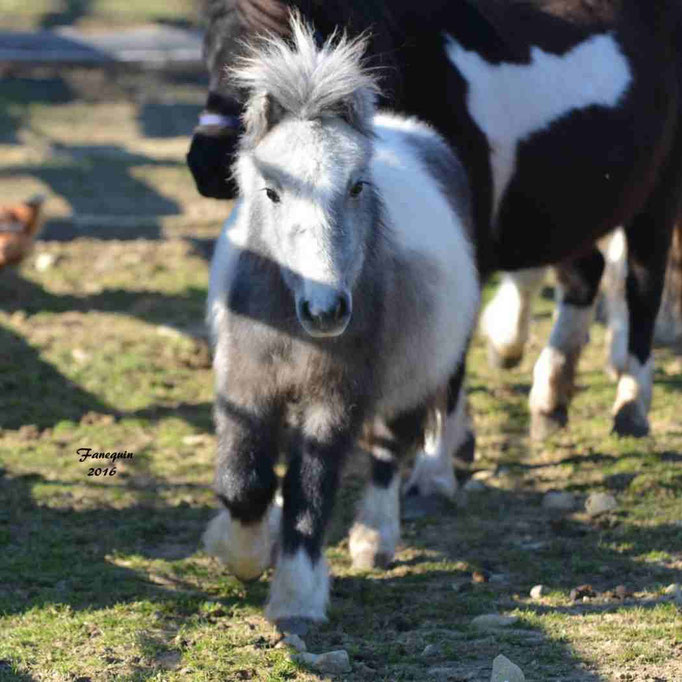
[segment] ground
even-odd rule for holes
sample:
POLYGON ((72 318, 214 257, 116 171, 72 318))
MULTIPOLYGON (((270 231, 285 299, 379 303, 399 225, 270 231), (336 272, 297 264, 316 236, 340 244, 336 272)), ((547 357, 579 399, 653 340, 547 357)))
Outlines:
MULTIPOLYGON (((7 73, 0 86, 0 200, 17 199, 39 190, 49 195, 46 234, 63 238, 85 229, 86 238, 41 242, 18 271, 0 271, 0 557, 0 680, 321 680, 289 660, 262 612, 269 576, 244 586, 198 548, 201 533, 217 506, 211 490, 215 444, 211 416, 212 380, 207 349, 200 336, 211 245, 230 206, 198 198, 182 161, 193 122, 204 95, 204 83, 188 78, 62 70, 7 73), (115 475, 88 475, 93 463, 79 461, 78 449, 133 451, 134 459, 118 460, 115 475)), ((345 680, 489 680, 493 657, 501 653, 519 664, 532 682, 682 681, 682 615, 664 587, 682 578, 682 426, 677 403, 682 395, 682 354, 658 348, 651 437, 640 441, 609 436, 614 386, 603 371, 603 331, 597 326, 583 361, 569 429, 542 447, 532 447, 527 437, 530 370, 550 327, 551 291, 537 305, 529 353, 521 368, 506 373, 489 370, 481 340, 475 340, 467 383, 478 433, 477 476, 484 487, 403 526, 403 545, 388 571, 352 571, 345 538, 365 464, 359 453, 349 464, 326 551, 334 577, 329 621, 305 639, 311 652, 347 649, 354 669, 345 680), (550 489, 573 491, 580 503, 593 491, 610 491, 618 501, 618 510, 593 521, 580 511, 563 514, 542 509, 543 494, 550 489), (509 629, 487 632, 472 627, 472 618, 488 612, 518 617, 509 629), (589 582, 599 597, 574 603, 570 590, 589 582), (622 583, 634 595, 621 600, 603 595, 622 583), (546 596, 533 601, 528 591, 538 582, 548 587, 546 596), (490 581, 470 584, 474 570, 490 581), (437 644, 436 653, 421 654, 427 644, 437 644)))

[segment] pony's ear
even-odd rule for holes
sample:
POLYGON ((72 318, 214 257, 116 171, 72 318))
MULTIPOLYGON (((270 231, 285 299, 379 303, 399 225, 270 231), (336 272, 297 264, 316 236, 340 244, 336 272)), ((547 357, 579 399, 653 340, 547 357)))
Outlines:
POLYGON ((271 94, 264 92, 251 97, 249 102, 243 114, 244 132, 244 136, 249 146, 254 146, 279 122, 283 119, 286 113, 284 109, 274 98, 271 94))
POLYGON ((347 100, 341 112, 342 118, 351 126, 364 134, 369 134, 372 127, 372 122, 376 109, 376 97, 374 92, 367 88, 360 88, 347 100))

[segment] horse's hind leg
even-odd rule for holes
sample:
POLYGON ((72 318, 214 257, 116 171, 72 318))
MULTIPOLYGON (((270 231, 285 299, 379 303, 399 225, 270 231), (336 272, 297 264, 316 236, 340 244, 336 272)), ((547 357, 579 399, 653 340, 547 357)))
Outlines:
MULTIPOLYGON (((619 435, 644 436, 649 432, 648 412, 650 408, 653 376, 653 359, 651 352, 655 322, 662 296, 670 238, 677 211, 679 176, 677 172, 672 188, 662 183, 653 194, 644 210, 625 228, 628 241, 628 271, 626 285, 626 293, 630 319, 627 364, 618 381, 616 400, 614 406, 614 432, 619 435)), ((676 169, 681 164, 676 160, 673 165, 676 169)))
POLYGON ((283 631, 304 634, 309 622, 324 621, 329 592, 328 570, 322 551, 325 530, 332 511, 343 462, 354 443, 359 415, 328 397, 324 403, 317 403, 306 408, 291 456, 283 488, 284 503, 282 525, 282 540, 278 555, 266 611, 266 617, 283 631))
POLYGON ((515 272, 505 273, 495 295, 483 312, 481 320, 481 329, 487 339, 489 363, 493 366, 507 369, 518 365, 522 359, 530 328, 532 303, 545 278, 546 268, 541 267, 521 270, 515 272))
POLYGON ((586 255, 564 262, 556 268, 559 285, 559 302, 549 342, 542 352, 534 367, 532 388, 529 399, 531 414, 531 438, 541 440, 567 423, 569 405, 573 394, 575 374, 581 352, 589 337, 589 327, 593 317, 593 307, 604 267, 604 259, 598 249, 594 248, 586 255))
POLYGON ((366 569, 387 566, 393 558, 400 538, 400 461, 407 452, 416 448, 422 440, 426 408, 420 408, 390 421, 378 417, 373 421, 366 439, 370 455, 371 475, 360 502, 355 521, 349 536, 349 547, 354 567, 366 569))
POLYGON ((273 406, 256 400, 236 400, 219 393, 214 410, 218 436, 218 457, 215 481, 215 490, 225 509, 209 523, 203 539, 207 551, 222 560, 236 576, 244 580, 255 579, 271 565, 279 529, 280 507, 272 502, 277 485, 273 465, 278 451, 279 411, 273 406))

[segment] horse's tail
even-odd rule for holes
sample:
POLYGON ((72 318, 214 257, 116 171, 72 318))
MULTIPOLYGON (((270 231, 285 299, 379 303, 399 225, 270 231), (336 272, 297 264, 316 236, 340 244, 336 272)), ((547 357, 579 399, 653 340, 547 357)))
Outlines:
POLYGON ((656 327, 656 338, 658 342, 668 344, 682 342, 682 213, 675 226, 667 266, 664 291, 656 327))

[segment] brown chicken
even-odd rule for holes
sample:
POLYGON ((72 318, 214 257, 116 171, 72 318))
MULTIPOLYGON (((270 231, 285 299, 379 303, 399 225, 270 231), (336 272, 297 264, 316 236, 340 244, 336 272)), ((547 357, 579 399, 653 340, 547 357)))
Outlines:
POLYGON ((43 196, 36 196, 24 202, 11 205, 0 205, 0 268, 10 265, 18 264, 30 251, 41 224, 41 208, 44 200, 43 196))

